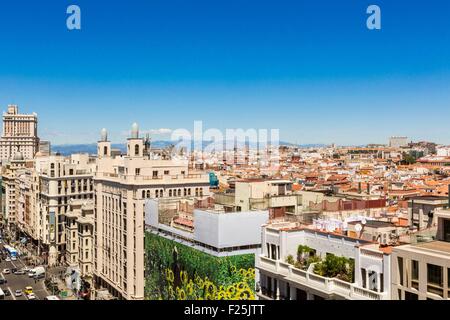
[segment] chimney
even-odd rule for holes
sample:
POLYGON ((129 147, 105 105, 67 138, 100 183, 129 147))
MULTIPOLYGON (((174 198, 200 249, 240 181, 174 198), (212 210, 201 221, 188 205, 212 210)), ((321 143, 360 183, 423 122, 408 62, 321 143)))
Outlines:
POLYGON ((367 194, 370 195, 370 185, 371 184, 367 183, 367 194))
POLYGON ((361 182, 358 182, 358 193, 360 194, 362 191, 362 186, 361 182))

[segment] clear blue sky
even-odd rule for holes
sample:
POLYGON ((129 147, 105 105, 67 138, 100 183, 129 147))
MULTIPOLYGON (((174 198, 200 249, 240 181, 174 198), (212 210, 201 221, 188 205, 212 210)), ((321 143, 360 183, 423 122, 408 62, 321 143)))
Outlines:
POLYGON ((181 128, 192 129, 194 120, 203 120, 205 127, 224 128, 280 128, 281 140, 302 143, 330 143, 347 144, 386 143, 389 135, 406 135, 414 139, 424 139, 450 144, 450 2, 445 0, 410 1, 402 0, 329 0, 262 1, 238 0, 114 0, 30 1, 16 0, 0 2, 0 106, 3 111, 8 103, 17 103, 24 112, 38 112, 40 136, 54 144, 95 142, 101 127, 107 127, 113 141, 121 141, 132 122, 137 121, 142 129, 181 128), (82 13, 82 31, 68 31, 66 27, 66 7, 71 4, 80 5, 82 13), (366 8, 371 4, 378 4, 382 11, 382 31, 369 31, 366 27, 366 8))

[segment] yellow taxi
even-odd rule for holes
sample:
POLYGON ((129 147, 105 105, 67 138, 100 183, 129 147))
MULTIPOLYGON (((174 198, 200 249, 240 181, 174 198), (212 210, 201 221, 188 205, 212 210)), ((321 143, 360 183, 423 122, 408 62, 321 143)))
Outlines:
POLYGON ((25 291, 24 289, 25 294, 29 295, 29 294, 33 293, 33 288, 30 286, 25 287, 25 291))

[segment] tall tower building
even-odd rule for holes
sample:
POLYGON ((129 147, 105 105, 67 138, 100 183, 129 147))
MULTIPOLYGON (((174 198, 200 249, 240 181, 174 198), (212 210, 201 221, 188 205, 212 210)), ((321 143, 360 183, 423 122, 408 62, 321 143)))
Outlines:
POLYGON ((21 153, 25 159, 32 159, 38 150, 39 146, 39 139, 37 135, 37 114, 19 114, 18 107, 17 105, 9 105, 7 111, 3 115, 3 128, 2 135, 0 139, 0 160, 3 161, 12 159, 16 153, 21 153))

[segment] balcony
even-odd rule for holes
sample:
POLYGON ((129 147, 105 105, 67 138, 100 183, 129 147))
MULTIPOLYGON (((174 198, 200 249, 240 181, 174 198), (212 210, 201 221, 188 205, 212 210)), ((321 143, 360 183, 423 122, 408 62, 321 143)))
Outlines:
POLYGON ((271 259, 261 255, 256 259, 256 266, 258 269, 279 275, 288 282, 295 283, 323 292, 331 296, 336 295, 349 300, 385 300, 388 298, 387 293, 379 293, 360 287, 355 284, 334 278, 326 278, 313 273, 311 267, 308 271, 300 270, 289 264, 281 261, 271 259))

